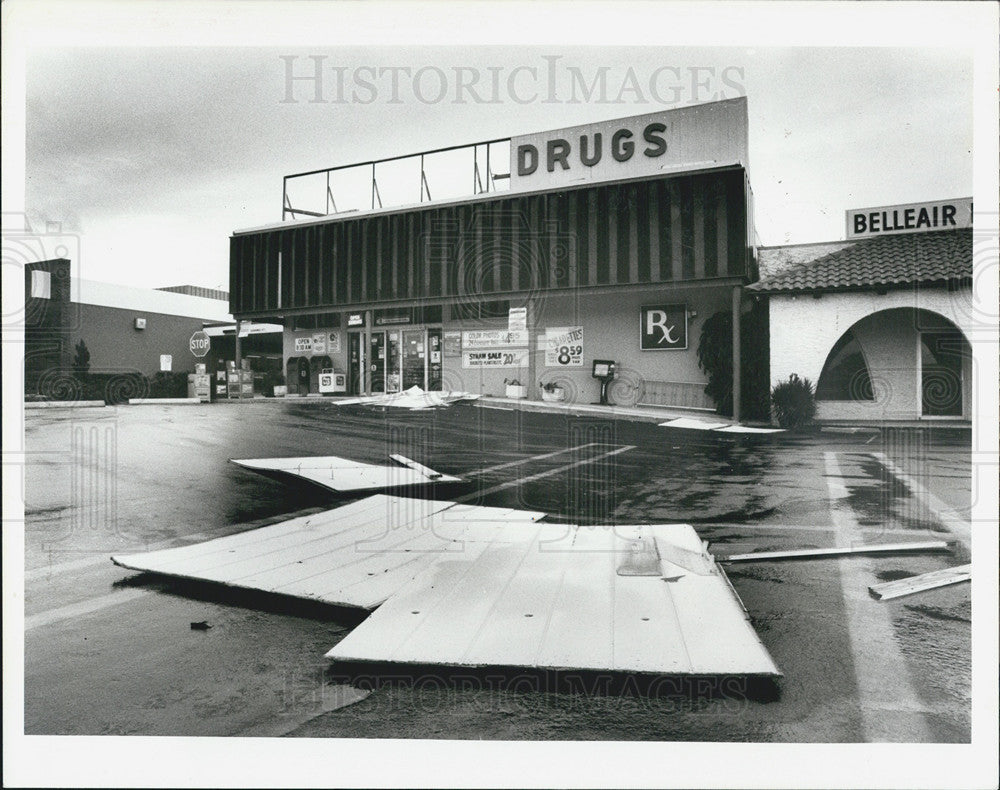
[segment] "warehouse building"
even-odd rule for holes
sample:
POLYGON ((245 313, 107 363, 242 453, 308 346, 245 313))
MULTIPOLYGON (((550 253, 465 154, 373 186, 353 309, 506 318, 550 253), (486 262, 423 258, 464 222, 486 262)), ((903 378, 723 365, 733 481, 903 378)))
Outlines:
MULTIPOLYGON (((235 232, 231 237, 230 306, 236 320, 284 324, 282 356, 290 395, 317 392, 321 370, 345 373, 349 393, 392 392, 413 386, 503 395, 514 381, 533 399, 541 398, 543 385, 557 385, 569 400, 594 403, 601 393, 593 362, 613 361, 618 369, 611 396, 619 404, 645 403, 711 409, 717 405, 705 395, 706 374, 698 364, 697 349, 702 323, 719 312, 737 315, 750 308, 743 288, 757 279, 751 190, 747 172, 747 99, 741 98, 468 146, 474 195, 424 202, 431 192, 422 163, 438 151, 403 158, 420 161, 420 203, 381 208, 378 178, 396 159, 369 163, 372 204, 361 211, 336 211, 335 192, 342 167, 285 177, 284 222, 235 232), (325 178, 324 208, 315 211, 289 201, 289 184, 300 177, 325 178), (509 172, 494 172, 498 159, 509 172)), ((739 391, 740 364, 734 352, 734 391, 739 391)), ((739 349, 739 321, 734 321, 734 348, 739 349)))

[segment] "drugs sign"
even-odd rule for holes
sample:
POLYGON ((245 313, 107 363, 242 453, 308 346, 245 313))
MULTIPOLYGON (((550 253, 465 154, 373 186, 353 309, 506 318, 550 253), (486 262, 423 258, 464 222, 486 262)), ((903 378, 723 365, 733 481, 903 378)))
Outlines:
POLYGON ((687 348, 687 309, 685 304, 669 304, 640 307, 640 350, 683 350, 687 348))

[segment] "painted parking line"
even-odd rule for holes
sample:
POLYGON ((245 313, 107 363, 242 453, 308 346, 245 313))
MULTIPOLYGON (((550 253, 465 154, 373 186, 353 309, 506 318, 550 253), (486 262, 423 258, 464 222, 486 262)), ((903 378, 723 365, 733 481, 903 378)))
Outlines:
POLYGON ((121 605, 152 594, 152 590, 133 589, 119 591, 89 599, 72 604, 47 610, 24 618, 24 628, 26 632, 36 628, 100 611, 115 606, 121 605))
MULTIPOLYGON (((892 608, 874 604, 866 589, 875 577, 871 559, 855 556, 838 560, 842 590, 862 721, 864 740, 868 742, 926 742, 932 739, 924 717, 930 710, 920 699, 914 688, 908 667, 896 640, 891 620, 892 608)), ((865 532, 858 522, 847 500, 849 496, 835 452, 824 452, 828 488, 830 516, 835 527, 838 545, 847 546, 863 541, 865 532)))
POLYGON ((923 485, 905 472, 895 464, 882 452, 875 452, 870 454, 890 473, 910 489, 912 495, 926 507, 967 549, 971 548, 971 523, 953 508, 932 493, 923 485))
MULTIPOLYGON (((620 454, 636 448, 632 445, 626 445, 604 453, 555 468, 500 484, 487 489, 480 490, 455 499, 455 503, 461 503, 477 499, 483 496, 523 484, 555 475, 561 472, 598 461, 602 459, 620 454)), ((581 447, 592 446, 590 445, 582 445, 581 447)))
POLYGON ((572 452, 593 446, 600 446, 599 443, 591 443, 583 444, 568 448, 507 462, 466 473, 466 476, 485 474, 528 463, 541 460, 572 452))

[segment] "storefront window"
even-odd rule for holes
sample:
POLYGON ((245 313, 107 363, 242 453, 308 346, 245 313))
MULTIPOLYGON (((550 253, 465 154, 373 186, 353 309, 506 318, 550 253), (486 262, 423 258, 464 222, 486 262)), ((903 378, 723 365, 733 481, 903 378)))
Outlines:
POLYGON ((860 345, 852 332, 848 331, 839 340, 828 357, 820 376, 816 391, 816 400, 839 401, 874 401, 874 394, 870 374, 860 345))

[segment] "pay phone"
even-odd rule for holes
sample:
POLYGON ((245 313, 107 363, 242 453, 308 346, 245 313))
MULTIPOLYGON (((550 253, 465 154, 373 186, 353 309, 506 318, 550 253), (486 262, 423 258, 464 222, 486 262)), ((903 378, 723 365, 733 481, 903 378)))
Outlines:
POLYGON ((612 360, 598 360, 593 360, 592 377, 601 381, 601 391, 599 405, 610 405, 607 397, 608 385, 615 379, 616 362, 612 360))

